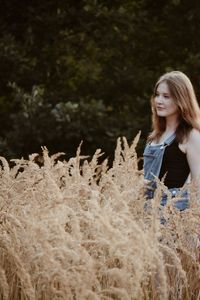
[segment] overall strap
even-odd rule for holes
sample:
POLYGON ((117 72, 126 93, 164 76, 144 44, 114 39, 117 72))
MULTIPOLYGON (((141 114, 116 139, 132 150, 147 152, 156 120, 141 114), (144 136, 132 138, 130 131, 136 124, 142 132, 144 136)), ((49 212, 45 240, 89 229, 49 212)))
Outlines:
POLYGON ((167 138, 164 142, 164 145, 168 145, 167 146, 171 144, 174 140, 176 138, 176 134, 174 132, 172 135, 167 138))
POLYGON ((144 175, 145 179, 152 180, 157 176, 158 177, 159 175, 163 159, 164 152, 166 147, 170 145, 174 140, 176 136, 176 135, 174 132, 172 135, 167 138, 164 142, 164 143, 156 145, 150 146, 152 145, 147 145, 144 152, 144 175))

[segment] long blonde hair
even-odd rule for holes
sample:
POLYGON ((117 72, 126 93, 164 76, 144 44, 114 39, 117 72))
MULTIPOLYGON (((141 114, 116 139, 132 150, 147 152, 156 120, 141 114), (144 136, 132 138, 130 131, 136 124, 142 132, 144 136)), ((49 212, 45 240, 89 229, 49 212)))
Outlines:
POLYGON ((161 76, 158 80, 155 85, 153 94, 151 98, 152 116, 152 124, 153 130, 150 134, 148 138, 149 141, 158 140, 166 128, 166 119, 157 115, 156 111, 155 102, 154 100, 158 86, 161 82, 166 82, 168 86, 171 96, 175 103, 178 107, 179 111, 179 124, 176 130, 177 141, 181 143, 188 135, 192 128, 195 128, 200 131, 200 108, 197 101, 193 86, 189 78, 183 73, 179 71, 171 71, 161 76))

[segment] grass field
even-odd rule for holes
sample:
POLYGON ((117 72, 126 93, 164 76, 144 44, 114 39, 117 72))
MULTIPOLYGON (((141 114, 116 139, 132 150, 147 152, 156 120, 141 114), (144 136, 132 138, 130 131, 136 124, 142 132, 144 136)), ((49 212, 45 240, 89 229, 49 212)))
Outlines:
POLYGON ((143 193, 143 174, 138 169, 138 160, 135 148, 140 136, 137 136, 130 147, 125 139, 118 139, 113 166, 109 169, 106 161, 99 165, 98 159, 101 155, 101 151, 97 150, 92 159, 82 156, 79 148, 75 157, 67 161, 59 160, 59 154, 49 156, 47 149, 43 148, 43 163, 40 167, 35 161, 37 154, 30 155, 29 160, 15 160, 15 166, 11 168, 5 159, 1 158, 2 166, 0 175, 0 299, 25 300, 23 299, 39 300, 59 299, 74 300, 80 299, 95 300, 99 299, 106 300, 110 299, 129 300, 166 299, 175 300, 200 299, 200 206, 195 196, 194 188, 191 188, 191 201, 190 208, 181 213, 174 208, 171 200, 167 206, 161 210, 159 206, 159 202, 162 185, 161 183, 151 209, 144 211, 145 199, 143 193), (160 217, 161 213, 167 221, 165 225, 160 224, 160 217))

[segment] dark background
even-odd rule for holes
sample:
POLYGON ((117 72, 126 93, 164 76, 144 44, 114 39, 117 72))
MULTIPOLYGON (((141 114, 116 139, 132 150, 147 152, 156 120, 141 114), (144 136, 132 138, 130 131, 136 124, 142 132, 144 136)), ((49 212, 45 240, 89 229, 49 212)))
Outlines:
POLYGON ((117 137, 124 136, 131 142, 140 129, 142 133, 137 152, 141 155, 145 139, 150 129, 150 108, 149 101, 155 81, 164 72, 176 69, 183 71, 190 77, 198 97, 200 93, 200 2, 196 0, 158 0, 137 0, 99 1, 95 0, 75 1, 36 0, 32 1, 0 0, 0 155, 8 159, 25 156, 30 153, 41 151, 41 146, 46 146, 52 154, 63 150, 67 157, 74 156, 79 143, 83 140, 82 154, 93 154, 97 147, 103 150, 106 156, 113 157, 117 137))

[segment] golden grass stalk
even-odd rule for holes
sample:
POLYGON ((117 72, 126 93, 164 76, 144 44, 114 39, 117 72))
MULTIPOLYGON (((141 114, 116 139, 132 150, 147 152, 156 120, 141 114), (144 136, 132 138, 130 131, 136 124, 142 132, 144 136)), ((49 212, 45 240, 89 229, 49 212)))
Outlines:
POLYGON ((38 154, 31 154, 28 160, 14 160, 15 166, 11 168, 5 158, 1 158, 2 166, 0 173, 1 178, 0 183, 0 299, 16 300, 27 299, 42 300, 57 299, 74 300, 119 299, 142 300, 153 299, 157 300, 198 299, 200 292, 200 247, 200 208, 191 187, 192 202, 190 208, 183 212, 177 211, 173 206, 173 198, 161 211, 160 204, 160 198, 162 191, 166 189, 162 183, 158 182, 159 188, 152 202, 151 209, 147 211, 143 208, 145 203, 142 172, 138 168, 138 157, 135 149, 139 138, 139 134, 129 146, 125 138, 118 139, 112 167, 108 167, 106 160, 99 165, 99 157, 103 154, 98 149, 91 159, 86 156, 82 156, 80 146, 77 151, 76 156, 64 161, 59 160, 60 153, 50 156, 47 149, 43 146, 43 163, 40 167, 35 160, 38 154), (167 221, 165 225, 160 224, 161 214, 167 221))

